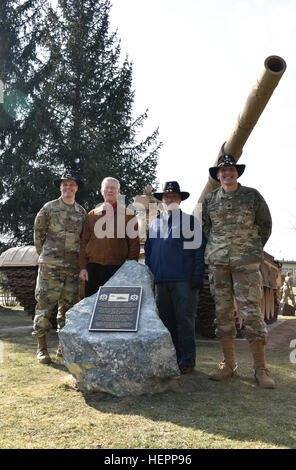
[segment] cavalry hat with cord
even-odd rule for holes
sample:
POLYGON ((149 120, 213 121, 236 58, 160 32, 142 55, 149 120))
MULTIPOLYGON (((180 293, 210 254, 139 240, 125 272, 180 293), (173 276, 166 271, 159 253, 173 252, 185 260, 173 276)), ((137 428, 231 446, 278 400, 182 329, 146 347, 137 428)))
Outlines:
POLYGON ((223 154, 225 155, 220 156, 218 160, 217 166, 209 168, 209 170, 211 177, 217 181, 219 181, 217 177, 217 174, 220 168, 226 167, 233 166, 235 167, 238 173, 238 177, 240 177, 243 173, 245 169, 245 165, 243 164, 236 164, 236 162, 233 156, 228 154, 223 154))

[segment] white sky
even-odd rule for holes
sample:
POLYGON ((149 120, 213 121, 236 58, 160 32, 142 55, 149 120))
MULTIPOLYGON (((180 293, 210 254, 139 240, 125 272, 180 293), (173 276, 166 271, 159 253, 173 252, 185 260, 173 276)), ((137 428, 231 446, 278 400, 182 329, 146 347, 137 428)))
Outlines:
POLYGON ((268 203, 273 219, 273 234, 264 249, 277 258, 296 259, 296 222, 295 205, 296 191, 295 168, 296 140, 294 128, 296 124, 296 0, 114 0, 111 12, 111 30, 117 29, 122 46, 122 56, 128 55, 133 64, 133 87, 135 91, 135 115, 149 108, 149 116, 144 130, 147 136, 158 125, 163 146, 159 154, 158 179, 161 189, 164 181, 177 180, 182 190, 191 192, 190 198, 182 204, 183 211, 192 211, 207 181, 209 167, 213 165, 221 146, 229 137, 250 91, 263 70, 265 58, 273 54, 285 58, 287 69, 249 138, 239 162, 246 164, 246 171, 240 179, 241 184, 256 188, 268 203))

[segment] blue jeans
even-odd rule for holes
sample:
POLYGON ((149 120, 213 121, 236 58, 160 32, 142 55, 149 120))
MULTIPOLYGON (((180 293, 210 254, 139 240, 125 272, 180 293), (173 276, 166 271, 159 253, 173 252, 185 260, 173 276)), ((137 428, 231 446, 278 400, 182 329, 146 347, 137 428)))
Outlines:
POLYGON ((156 294, 156 302, 161 320, 169 331, 176 351, 177 359, 179 366, 194 367, 196 358, 195 331, 196 301, 196 291, 192 290, 190 281, 169 281, 156 284, 155 292, 156 294))

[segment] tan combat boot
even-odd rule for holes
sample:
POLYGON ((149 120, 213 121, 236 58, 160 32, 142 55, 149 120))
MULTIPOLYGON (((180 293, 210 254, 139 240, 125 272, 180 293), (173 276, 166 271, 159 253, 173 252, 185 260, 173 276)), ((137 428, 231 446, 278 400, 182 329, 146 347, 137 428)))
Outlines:
POLYGON ((259 385, 264 388, 275 388, 276 386, 274 380, 269 376, 269 372, 265 365, 265 346, 262 342, 258 341, 254 341, 250 343, 250 345, 253 356, 254 364, 254 372, 255 378, 259 385))
POLYGON ((224 358, 222 362, 219 365, 219 370, 216 374, 212 374, 209 378, 215 381, 222 381, 227 379, 238 375, 237 370, 237 365, 235 361, 235 347, 234 338, 230 337, 224 337, 220 339, 220 341, 224 358))
POLYGON ((37 337, 38 344, 37 351, 37 358, 38 362, 43 364, 47 364, 51 362, 51 358, 50 357, 47 349, 46 336, 44 335, 45 336, 37 337))

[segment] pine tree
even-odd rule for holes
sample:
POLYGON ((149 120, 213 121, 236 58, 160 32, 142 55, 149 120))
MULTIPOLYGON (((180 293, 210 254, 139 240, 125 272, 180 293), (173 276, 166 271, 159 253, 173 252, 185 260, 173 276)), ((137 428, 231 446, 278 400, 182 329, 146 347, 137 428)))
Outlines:
POLYGON ((52 182, 66 169, 75 170, 86 184, 84 190, 77 193, 77 199, 88 211, 100 202, 99 186, 105 176, 114 176, 120 180, 122 193, 126 195, 129 203, 136 194, 141 193, 147 184, 153 184, 156 175, 157 157, 160 146, 157 129, 143 141, 138 136, 147 119, 147 111, 134 119, 133 113, 134 95, 132 88, 132 65, 127 59, 121 60, 120 42, 114 32, 110 34, 109 15, 111 6, 109 0, 58 0, 56 8, 48 5, 45 12, 45 3, 40 0, 31 0, 30 15, 28 10, 18 11, 20 24, 26 15, 27 53, 30 57, 29 64, 19 55, 16 62, 18 72, 23 78, 22 90, 27 99, 22 105, 12 123, 19 130, 15 136, 8 131, 0 149, 0 165, 6 165, 2 198, 0 205, 0 232, 9 232, 14 243, 32 243, 33 224, 36 213, 46 201, 59 197, 59 192, 52 182))
POLYGON ((1 30, 0 35, 0 78, 5 84, 4 103, 0 107, 0 171, 1 175, 0 196, 0 231, 4 236, 5 243, 11 244, 32 241, 32 211, 36 212, 38 203, 34 204, 34 197, 29 192, 25 181, 29 176, 29 159, 33 157, 31 141, 36 138, 37 130, 33 122, 34 111, 32 105, 32 98, 35 86, 34 81, 40 62, 38 58, 38 47, 42 33, 42 23, 46 4, 46 0, 3 0, 0 5, 1 30))
POLYGON ((115 33, 109 33, 109 18, 110 4, 109 0, 59 0, 57 12, 52 10, 48 16, 49 46, 51 61, 55 66, 50 88, 55 90, 54 96, 47 100, 52 103, 53 121, 57 127, 50 153, 57 166, 61 164, 78 172, 87 183, 84 193, 80 195, 80 202, 85 204, 89 209, 98 203, 98 192, 100 181, 107 175, 116 175, 121 179, 123 193, 129 198, 143 190, 146 184, 154 182, 159 146, 157 142, 157 130, 144 141, 137 143, 137 134, 147 118, 147 112, 135 119, 132 114, 134 97, 132 87, 132 65, 126 60, 120 65, 120 45, 115 33))

